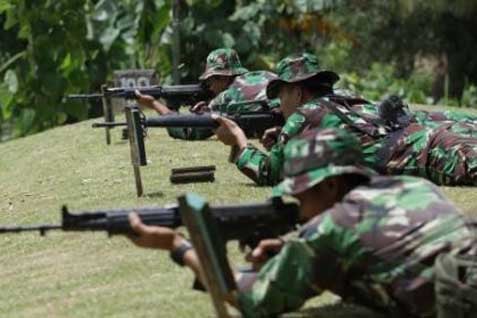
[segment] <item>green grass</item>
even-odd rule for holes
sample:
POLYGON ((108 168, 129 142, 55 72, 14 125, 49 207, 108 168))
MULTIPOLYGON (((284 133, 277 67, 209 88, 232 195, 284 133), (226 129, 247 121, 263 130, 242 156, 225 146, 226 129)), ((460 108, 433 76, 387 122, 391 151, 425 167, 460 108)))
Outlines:
MULTIPOLYGON (((234 203, 250 201, 262 201, 270 195, 270 188, 258 188, 227 162, 228 148, 213 140, 198 142, 187 142, 171 139, 162 129, 150 129, 146 147, 150 165, 141 169, 146 197, 136 198, 128 144, 120 140, 120 130, 113 130, 113 145, 105 146, 103 130, 90 129, 92 120, 77 124, 54 129, 43 133, 0 144, 0 225, 47 223, 59 223, 61 204, 67 204, 72 211, 165 204, 174 202, 177 195, 191 190, 207 198, 213 203, 234 203), (209 164, 217 165, 216 183, 173 185, 169 183, 170 168, 209 164)), ((136 248, 124 237, 107 238, 105 234, 58 232, 42 237, 32 233, 0 236, 0 317, 196 317, 213 316, 213 310, 208 296, 191 290, 192 276, 189 272, 172 264, 165 253, 136 248)), ((333 295, 327 294, 312 300, 301 313, 287 315, 291 317, 370 317, 364 309, 341 305, 333 295)), ((473 198, 476 190, 469 188, 443 188, 447 195, 466 211, 476 211, 477 203, 473 198)), ((240 260, 238 253, 233 249, 234 260, 240 260)))

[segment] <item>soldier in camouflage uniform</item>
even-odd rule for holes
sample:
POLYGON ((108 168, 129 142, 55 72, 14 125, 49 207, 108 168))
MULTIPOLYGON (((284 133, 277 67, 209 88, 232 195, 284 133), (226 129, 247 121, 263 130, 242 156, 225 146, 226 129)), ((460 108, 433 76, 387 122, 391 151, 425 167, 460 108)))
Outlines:
MULTIPOLYGON (((292 195, 300 201, 300 217, 307 223, 300 229, 298 237, 262 241, 249 257, 260 269, 256 275, 247 274, 244 285, 244 276, 237 275, 239 290, 237 303, 245 317, 270 317, 300 308, 306 300, 328 290, 340 296, 345 301, 354 302, 390 314, 394 317, 436 317, 434 283, 434 261, 440 254, 444 260, 453 255, 469 258, 473 257, 474 270, 477 251, 475 228, 470 226, 456 208, 446 199, 435 185, 423 179, 409 176, 379 176, 360 162, 363 156, 358 139, 343 130, 321 130, 310 130, 301 136, 290 140, 284 151, 285 164, 283 181, 273 190, 275 195, 292 195), (273 258, 268 257, 271 251, 278 252, 273 258)), ((140 246, 153 247, 172 250, 184 243, 182 237, 170 229, 146 226, 135 216, 131 216, 131 226, 139 235, 135 242, 140 246)), ((458 299, 467 305, 468 318, 477 310, 476 301, 469 298, 477 292, 477 276, 469 276, 468 265, 462 272, 467 279, 460 285, 471 292, 458 299)), ((200 272, 200 265, 194 252, 190 250, 184 256, 184 261, 196 274, 200 272)), ((439 261, 437 267, 447 266, 445 261, 439 261)), ((450 277, 455 277, 446 270, 438 269, 450 277)))
MULTIPOLYGON (((369 116, 378 116, 387 121, 386 110, 383 115, 382 109, 390 108, 385 106, 387 102, 391 109, 392 115, 399 117, 405 117, 405 119, 429 128, 439 128, 446 127, 447 130, 451 132, 456 133, 463 137, 477 137, 477 117, 462 112, 450 111, 434 111, 430 112, 426 111, 411 111, 408 105, 402 102, 400 98, 396 96, 390 96, 374 107, 374 104, 369 102, 353 105, 352 109, 357 112, 363 113, 369 116), (391 106, 389 102, 396 105, 391 106)), ((341 95, 335 91, 335 94, 341 95)))
MULTIPOLYGON (((319 62, 314 55, 304 53, 303 56, 310 62, 302 65, 305 69, 301 70, 297 69, 298 64, 291 66, 297 71, 296 81, 306 83, 307 89, 302 92, 298 92, 299 96, 297 98, 296 105, 291 105, 282 99, 280 106, 282 113, 287 120, 285 125, 268 136, 266 134, 263 138, 266 147, 271 153, 267 154, 249 143, 237 125, 230 121, 223 118, 216 119, 222 124, 216 132, 217 136, 224 144, 232 146, 238 149, 234 160, 239 170, 260 185, 273 185, 279 182, 282 178, 281 173, 283 162, 283 149, 287 141, 294 136, 300 133, 304 129, 305 125, 303 118, 299 117, 295 114, 297 106, 315 98, 315 94, 325 95, 332 92, 332 86, 340 79, 336 73, 320 69, 319 62)), ((277 66, 277 70, 279 74, 290 71, 290 62, 298 61, 296 57, 292 57, 282 60, 277 66)), ((281 80, 277 79, 269 82, 269 87, 274 83, 281 80)))
POLYGON ((464 137, 470 137, 477 138, 477 117, 462 112, 452 111, 447 111, 439 112, 435 111, 431 112, 423 111, 415 111, 410 114, 416 122, 424 126, 433 128, 437 128, 442 125, 446 125, 448 127, 447 130, 458 134, 464 137))
MULTIPOLYGON (((208 103, 204 101, 199 103, 192 108, 193 111, 201 112, 204 111, 211 111, 229 114, 247 112, 259 111, 280 106, 278 100, 271 101, 267 99, 266 92, 267 85, 270 80, 276 78, 276 74, 266 71, 257 71, 249 72, 246 68, 242 67, 239 57, 235 50, 231 49, 218 49, 211 52, 207 58, 205 71, 199 78, 210 90, 215 97, 208 103)), ((190 140, 200 140, 208 138, 213 135, 213 131, 209 129, 197 128, 168 128, 169 135, 174 138, 190 140)), ((138 100, 141 105, 154 109, 161 115, 165 115, 174 112, 158 101, 155 101, 152 97, 138 94, 138 100)))
POLYGON ((332 128, 343 128, 355 134, 360 140, 364 148, 365 161, 368 166, 385 174, 406 174, 424 177, 438 184, 449 185, 477 185, 477 139, 464 137, 449 131, 446 125, 430 128, 411 121, 406 127, 389 127, 376 113, 377 106, 359 98, 340 96, 333 93, 332 86, 339 77, 334 73, 321 70, 316 56, 305 54, 285 58, 277 66, 278 79, 270 82, 267 89, 269 99, 280 95, 282 111, 287 120, 277 140, 268 154, 249 144, 243 133, 231 122, 223 118, 219 120, 221 126, 217 131, 218 138, 228 145, 240 149, 235 159, 237 167, 246 175, 260 185, 274 185, 282 179, 283 149, 288 139, 300 133, 307 127, 332 128))

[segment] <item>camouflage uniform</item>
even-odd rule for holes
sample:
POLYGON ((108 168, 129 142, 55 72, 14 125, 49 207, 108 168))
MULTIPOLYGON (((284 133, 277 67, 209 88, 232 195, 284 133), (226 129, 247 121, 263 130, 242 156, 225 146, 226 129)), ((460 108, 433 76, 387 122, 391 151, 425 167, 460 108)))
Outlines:
MULTIPOLYGON (((241 152, 236 161, 237 168, 259 185, 273 185, 279 182, 282 178, 281 172, 283 163, 283 149, 288 140, 301 132, 304 128, 305 121, 303 115, 293 114, 287 120, 278 137, 278 141, 272 148, 268 155, 251 144, 241 152)), ((300 68, 302 60, 300 56, 297 57, 293 56, 280 61, 277 66, 277 72, 281 78, 270 81, 267 90, 267 94, 270 98, 270 91, 276 90, 279 84, 286 81, 291 82, 296 82, 314 77, 318 77, 332 86, 339 78, 337 74, 329 71, 324 71, 320 70, 319 62, 315 56, 306 53, 305 55, 309 62, 304 65, 305 69, 300 68), (290 76, 293 74, 297 76, 290 76)), ((276 92, 272 98, 276 97, 276 92)))
POLYGON ((418 123, 424 126, 433 128, 437 128, 442 125, 447 125, 447 130, 460 135, 464 137, 477 137, 477 117, 467 114, 460 112, 452 111, 434 112, 420 111, 412 112, 413 119, 418 123))
POLYGON ((284 181, 274 189, 274 194, 278 195, 302 193, 329 177, 352 173, 366 176, 370 179, 348 192, 340 202, 310 220, 301 228, 299 237, 287 240, 280 253, 268 261, 260 271, 250 290, 239 293, 240 308, 246 317, 269 317, 280 313, 297 309, 308 299, 327 289, 347 300, 388 313, 396 317, 431 317, 435 316, 434 270, 433 265, 435 257, 443 252, 466 253, 475 242, 475 237, 456 208, 442 195, 437 187, 426 180, 409 176, 377 176, 359 164, 362 155, 358 140, 344 131, 327 129, 310 131, 290 141, 285 148, 284 181))
MULTIPOLYGON (((257 71, 249 72, 241 66, 237 53, 233 50, 229 49, 219 49, 210 53, 207 59, 206 71, 201 75, 200 79, 205 80, 215 75, 230 76, 235 76, 234 80, 228 88, 210 101, 209 106, 210 110, 229 114, 265 110, 267 107, 274 108, 279 106, 279 100, 268 100, 266 94, 266 88, 270 80, 277 77, 274 73, 266 71, 257 71), (257 103, 247 103, 250 101, 257 101, 257 103)), ((170 136, 174 138, 190 140, 200 140, 208 138, 214 134, 210 129, 190 128, 174 128, 168 130, 170 136)))
MULTIPOLYGON (((385 174, 405 174, 425 177, 437 184, 452 185, 477 185, 477 139, 465 137, 448 131, 448 126, 442 124, 435 129, 412 123, 405 128, 394 131, 384 124, 376 111, 376 106, 358 98, 342 97, 335 94, 316 98, 299 107, 297 111, 288 118, 278 142, 268 155, 250 145, 241 153, 236 162, 239 169, 260 185, 273 185, 280 181, 283 162, 283 148, 287 140, 308 127, 329 128, 341 128, 353 133, 360 139, 367 165, 385 174)), ((317 74, 319 69, 317 59, 305 53, 301 58, 285 59, 278 64, 278 73, 280 80, 271 81, 268 88, 269 97, 275 95, 280 82, 298 82, 306 74, 317 74)))
MULTIPOLYGON (((477 137, 477 117, 462 112, 452 111, 434 111, 430 112, 426 111, 411 111, 407 105, 404 105, 403 113, 409 116, 410 120, 423 126, 430 128, 440 128, 445 126, 446 130, 460 135, 463 137, 477 137)), ((366 114, 369 116, 379 116, 379 107, 369 102, 353 106, 353 110, 360 113, 366 114)), ((335 90, 335 95, 343 95, 341 94, 335 90)))
POLYGON ((277 77, 274 73, 266 71, 252 71, 236 77, 228 89, 216 96, 209 104, 209 110, 229 114, 258 111, 261 111, 267 108, 277 108, 279 105, 279 99, 268 100, 266 93, 266 88, 269 82, 277 77), (249 103, 239 104, 242 102, 247 102, 250 101, 257 101, 257 103, 249 103))

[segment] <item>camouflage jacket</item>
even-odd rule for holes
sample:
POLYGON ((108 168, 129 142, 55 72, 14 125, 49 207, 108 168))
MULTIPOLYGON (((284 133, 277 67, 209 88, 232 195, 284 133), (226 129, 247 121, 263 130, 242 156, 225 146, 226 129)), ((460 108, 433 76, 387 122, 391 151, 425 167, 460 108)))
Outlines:
MULTIPOLYGON (((411 118, 411 121, 425 127, 437 129, 445 125, 447 131, 458 134, 463 137, 477 137, 477 117, 463 112, 453 111, 434 111, 430 112, 421 110, 415 111, 411 111, 408 107, 406 111, 411 118)), ((367 103, 352 106, 354 111, 370 116, 379 116, 377 106, 371 103, 367 103)))
MULTIPOLYGON (((284 160, 283 152, 286 144, 289 139, 299 134, 305 128, 305 116, 294 112, 287 120, 285 124, 282 128, 277 143, 273 146, 268 154, 262 151, 250 144, 241 152, 235 163, 239 170, 259 185, 266 185, 271 186, 276 184, 282 180, 282 172, 284 160)), ((309 108, 314 108, 314 105, 310 105, 309 108)))
MULTIPOLYGON (((244 149, 238 158, 236 164, 240 171, 260 185, 267 185, 271 186, 276 184, 282 179, 283 157, 283 150, 285 145, 289 139, 301 133, 304 129, 312 124, 315 127, 320 126, 320 128, 343 128, 347 127, 353 131, 355 130, 340 118, 329 111, 322 103, 327 98, 315 98, 297 109, 287 120, 278 138, 278 142, 273 146, 268 154, 251 145, 244 149), (312 112, 320 117, 319 123, 310 123, 307 118, 308 112, 312 112)), ((383 127, 375 127, 372 125, 368 125, 366 118, 370 120, 377 116, 370 114, 361 114, 353 113, 350 117, 353 122, 366 130, 378 131, 381 136, 387 135, 383 127)), ((360 131, 355 131, 360 134, 362 143, 367 148, 365 152, 368 154, 375 154, 380 145, 374 144, 375 139, 360 131)), ((342 107, 342 111, 349 113, 346 107, 342 107)), ((370 164, 375 162, 369 162, 370 164)))
MULTIPOLYGON (((267 71, 252 71, 236 77, 230 86, 224 91, 215 97, 209 104, 209 108, 213 111, 230 114, 264 110, 268 107, 271 108, 279 107, 279 103, 278 99, 268 100, 266 96, 266 88, 269 81, 277 76, 275 74, 267 71), (248 101, 259 101, 256 103, 248 103, 248 101)), ((214 134, 210 129, 178 128, 168 129, 169 135, 174 138, 190 140, 200 140, 208 138, 214 134)))
POLYGON ((420 111, 411 112, 414 120, 414 121, 424 126, 432 128, 437 128, 444 124, 448 126, 447 130, 458 134, 464 137, 477 137, 477 117, 462 112, 452 111, 434 112, 420 111))
POLYGON ((382 121, 377 114, 375 105, 356 99, 354 104, 349 103, 338 96, 330 96, 314 99, 302 106, 292 115, 288 118, 277 143, 272 148, 269 155, 250 145, 241 153, 236 162, 237 167, 246 175, 260 185, 274 185, 282 179, 283 157, 283 148, 288 139, 300 133, 306 128, 341 128, 353 133, 360 140, 363 150, 365 164, 373 169, 385 174, 393 175, 404 174, 424 177, 440 185, 477 185, 477 138, 470 138, 466 135, 453 132, 450 128, 451 124, 442 123, 433 128, 414 122, 405 128, 395 131, 390 130, 382 121))
POLYGON ((473 237, 456 208, 442 195, 437 187, 425 180, 408 176, 397 176, 393 177, 377 176, 371 178, 370 182, 353 189, 338 203, 303 226, 299 238, 287 241, 280 253, 267 262, 258 274, 252 288, 239 294, 239 303, 246 317, 269 317, 280 313, 299 309, 307 299, 320 294, 323 290, 330 290, 344 299, 403 317, 428 317, 434 315, 433 264, 436 256, 441 252, 466 250, 472 242, 473 237))
POLYGON ((209 104, 210 110, 228 114, 237 113, 259 111, 266 109, 267 107, 274 108, 279 107, 279 100, 277 99, 269 100, 266 95, 266 88, 270 80, 277 77, 274 73, 266 71, 255 71, 249 72, 237 77, 228 88, 228 89, 216 96, 209 104), (256 103, 239 104, 242 102, 246 102, 247 101, 260 101, 256 103), (265 102, 263 104, 259 102, 265 102))

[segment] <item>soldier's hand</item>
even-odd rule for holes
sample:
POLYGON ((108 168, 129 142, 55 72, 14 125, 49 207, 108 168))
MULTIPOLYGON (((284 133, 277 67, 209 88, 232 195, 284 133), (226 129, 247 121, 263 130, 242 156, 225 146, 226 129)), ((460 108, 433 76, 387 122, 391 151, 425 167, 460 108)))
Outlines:
POLYGON ((264 147, 268 150, 270 150, 273 145, 278 141, 278 137, 282 129, 282 127, 276 127, 270 128, 266 130, 265 131, 260 141, 264 147))
POLYGON ((247 144, 247 138, 245 134, 241 128, 233 121, 223 117, 213 114, 212 118, 216 120, 220 125, 215 132, 219 140, 226 145, 233 146, 237 146, 241 149, 246 148, 247 144))
POLYGON ((136 245, 140 247, 149 248, 153 248, 167 250, 171 250, 173 247, 174 241, 178 239, 177 236, 181 236, 173 230, 169 228, 156 226, 149 226, 144 224, 141 220, 137 213, 133 212, 129 214, 129 223, 135 234, 136 235, 128 235, 129 239, 136 245))
POLYGON ((148 108, 152 109, 156 109, 154 107, 154 101, 155 101, 154 97, 153 97, 149 95, 145 95, 141 94, 139 90, 135 90, 135 94, 137 98, 137 102, 141 105, 148 108))
POLYGON ((210 111, 209 106, 208 108, 208 103, 204 101, 201 101, 195 104, 195 105, 191 107, 190 111, 196 113, 201 113, 210 111))
POLYGON ((277 238, 279 239, 266 239, 261 241, 255 249, 246 255, 246 260, 252 263, 253 267, 258 270, 262 265, 281 250, 284 244, 284 240, 277 238))

